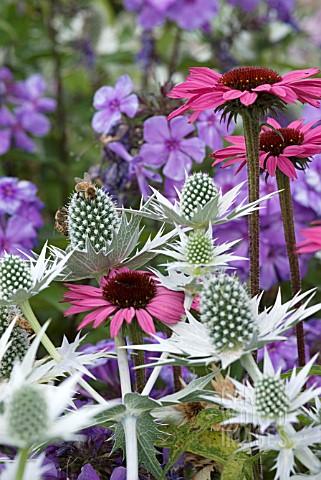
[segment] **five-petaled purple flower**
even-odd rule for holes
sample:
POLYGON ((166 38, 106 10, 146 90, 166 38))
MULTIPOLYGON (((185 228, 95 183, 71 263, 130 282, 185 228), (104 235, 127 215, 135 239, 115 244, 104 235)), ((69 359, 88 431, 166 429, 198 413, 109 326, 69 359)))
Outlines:
POLYGON ((164 165, 163 174, 170 179, 177 181, 185 179, 185 171, 189 172, 192 167, 192 160, 201 163, 205 156, 205 146, 203 141, 198 138, 184 138, 194 132, 194 126, 187 123, 186 117, 180 116, 168 122, 165 116, 155 116, 145 121, 144 126, 144 139, 146 143, 141 147, 140 154, 146 164, 152 167, 160 167, 164 165))
POLYGON ((116 82, 115 87, 108 86, 104 86, 97 90, 94 96, 94 107, 99 111, 94 114, 92 121, 92 128, 98 133, 102 133, 107 134, 112 126, 121 120, 121 113, 125 113, 129 117, 133 118, 137 112, 138 106, 138 98, 136 94, 131 94, 133 87, 132 81, 128 75, 122 75, 116 82))
POLYGON ((227 126, 227 122, 222 120, 220 114, 216 113, 212 110, 206 110, 201 113, 198 117, 196 124, 197 124, 198 134, 199 138, 204 141, 207 146, 213 149, 218 149, 222 148, 223 144, 223 136, 232 134, 234 127, 232 121, 228 128, 227 126))

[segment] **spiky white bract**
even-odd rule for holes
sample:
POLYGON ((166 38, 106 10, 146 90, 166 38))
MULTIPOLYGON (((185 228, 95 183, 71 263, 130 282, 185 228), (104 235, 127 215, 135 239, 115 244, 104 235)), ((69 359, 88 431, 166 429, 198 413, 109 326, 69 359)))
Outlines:
MULTIPOLYGON (((209 322, 203 323, 198 321, 187 311, 188 322, 180 322, 168 327, 174 332, 168 340, 153 336, 160 344, 146 344, 132 347, 132 348, 150 351, 166 352, 173 355, 178 355, 186 357, 184 361, 189 365, 202 365, 221 360, 222 367, 225 368, 232 363, 251 351, 261 348, 271 341, 286 340, 285 332, 302 320, 316 313, 321 307, 320 303, 307 308, 307 305, 313 296, 310 291, 297 295, 291 300, 282 305, 279 291, 274 305, 259 313, 259 307, 262 294, 249 300, 248 308, 241 307, 238 318, 236 314, 231 329, 229 323, 226 319, 220 320, 219 315, 217 321, 217 330, 209 322), (309 296, 299 309, 294 308, 297 303, 309 296), (235 329, 235 323, 242 328, 237 336, 235 329), (220 334, 220 338, 214 336, 216 331, 220 334), (253 315, 250 319, 249 312, 253 315)), ((182 358, 173 358, 166 360, 166 364, 173 364, 182 362, 182 358)), ((216 277, 204 281, 204 289, 214 281, 216 277)), ((206 318, 206 310, 200 313, 206 318)), ((160 360, 157 365, 163 364, 160 360)), ((231 315, 227 310, 226 315, 231 315)))
POLYGON ((86 336, 80 337, 80 331, 73 342, 69 343, 68 339, 64 336, 62 344, 57 350, 61 359, 58 364, 54 359, 47 361, 38 367, 36 366, 33 371, 30 378, 34 381, 52 380, 59 377, 64 376, 67 374, 72 375, 76 373, 81 373, 95 379, 94 375, 86 368, 86 365, 94 365, 95 361, 100 358, 104 358, 107 356, 107 352, 103 350, 88 354, 78 350, 81 343, 82 343, 86 336))
POLYGON ((146 204, 141 206, 140 210, 127 210, 137 215, 176 225, 191 227, 196 229, 201 228, 208 228, 210 222, 213 226, 226 223, 231 220, 251 214, 252 212, 261 208, 259 204, 264 201, 272 197, 277 191, 267 195, 254 202, 245 205, 245 199, 235 208, 231 209, 245 182, 243 182, 232 189, 224 195, 220 191, 208 201, 204 204, 202 195, 197 207, 193 208, 193 214, 191 217, 189 211, 187 215, 182 212, 181 201, 182 196, 178 191, 179 200, 172 203, 158 191, 151 187, 153 194, 147 201, 146 204))
POLYGON ((69 253, 62 258, 55 256, 50 256, 46 259, 47 247, 47 241, 37 259, 30 256, 24 259, 16 255, 6 254, 0 260, 0 305, 18 304, 34 296, 44 289, 48 287, 53 280, 62 272, 72 252, 69 253))
MULTIPOLYGON (((26 464, 22 479, 20 480, 43 480, 50 467, 51 466, 43 464, 46 455, 42 454, 35 459, 28 460, 26 464)), ((11 461, 5 462, 5 467, 0 474, 0 480, 15 480, 17 477, 20 459, 20 453, 11 461)))
MULTIPOLYGON (((0 362, 0 380, 10 377, 14 364, 18 360, 22 360, 28 350, 29 344, 28 333, 20 327, 15 325, 11 334, 11 344, 2 358, 0 362)), ((3 306, 0 309, 0 337, 4 334, 10 323, 22 314, 20 310, 15 306, 11 306, 7 307, 3 306)))
POLYGON ((267 452, 272 451, 279 452, 276 460, 274 469, 276 469, 275 480, 288 480, 294 478, 299 480, 300 476, 296 476, 292 477, 290 473, 294 473, 296 460, 297 460, 307 468, 313 477, 305 477, 319 480, 321 472, 321 462, 309 447, 321 443, 321 426, 313 427, 307 427, 297 431, 291 426, 287 426, 278 433, 274 434, 258 435, 254 435, 257 439, 249 443, 243 444, 242 449, 252 448, 267 452))
MULTIPOLYGON (((302 406, 316 396, 321 394, 321 387, 317 388, 311 387, 302 392, 300 391, 309 377, 309 372, 318 355, 315 355, 297 374, 294 368, 290 379, 281 379, 281 369, 275 371, 267 350, 265 348, 263 373, 258 371, 258 377, 253 386, 248 382, 245 384, 241 383, 234 379, 230 379, 234 385, 236 390, 236 396, 229 398, 212 397, 212 401, 224 407, 235 411, 236 415, 223 422, 225 424, 237 423, 258 425, 263 433, 271 425, 277 428, 288 424, 297 423, 302 406)), ((204 396, 204 399, 210 401, 209 397, 204 396)))
POLYGON ((140 226, 140 219, 136 216, 132 216, 129 221, 123 210, 118 226, 110 231, 110 240, 106 241, 101 249, 97 251, 88 236, 85 239, 85 246, 83 250, 76 249, 70 252, 70 245, 65 251, 56 247, 51 247, 52 252, 55 257, 62 259, 69 255, 65 270, 58 280, 63 281, 74 281, 86 278, 96 278, 104 275, 108 275, 111 269, 117 269, 125 266, 131 269, 137 269, 144 265, 157 255, 157 249, 171 240, 177 233, 175 230, 163 235, 164 231, 162 226, 153 239, 149 237, 141 249, 137 249, 139 242, 139 237, 143 230, 140 226))
POLYGON ((158 252, 163 253, 177 260, 166 264, 168 271, 175 270, 192 276, 196 278, 202 278, 206 275, 220 269, 225 269, 231 261, 246 259, 226 252, 237 243, 239 240, 219 245, 215 245, 215 239, 212 238, 212 227, 210 223, 208 230, 198 229, 187 234, 183 231, 179 230, 180 241, 175 242, 171 249, 166 248, 158 252))

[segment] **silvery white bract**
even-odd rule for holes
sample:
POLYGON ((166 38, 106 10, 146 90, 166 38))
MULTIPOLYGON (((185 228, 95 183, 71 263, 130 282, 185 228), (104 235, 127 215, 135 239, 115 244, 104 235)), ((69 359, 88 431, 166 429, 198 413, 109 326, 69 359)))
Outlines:
POLYGON ((226 223, 227 222, 250 214, 256 210, 260 209, 259 203, 271 198, 277 191, 267 195, 252 203, 245 204, 245 199, 235 208, 230 211, 231 207, 239 193, 245 182, 242 182, 224 195, 220 191, 210 200, 205 205, 199 204, 192 218, 185 215, 182 211, 180 202, 181 198, 181 194, 177 192, 180 199, 173 204, 159 192, 151 187, 153 191, 153 195, 143 207, 138 211, 128 210, 132 213, 145 217, 167 223, 195 228, 207 228, 211 222, 213 226, 226 223))
POLYGON ((9 325, 4 333, 1 337, 0 340, 0 363, 1 361, 11 344, 10 337, 12 331, 15 325, 15 323, 13 320, 9 325))
POLYGON ((81 351, 78 351, 80 344, 84 340, 86 336, 80 338, 80 331, 73 342, 71 344, 65 336, 61 346, 56 349, 61 359, 58 364, 54 359, 45 362, 41 361, 41 365, 37 367, 37 361, 33 371, 30 376, 32 381, 37 381, 52 380, 66 374, 72 375, 78 372, 79 373, 90 376, 91 378, 95 379, 94 375, 86 368, 86 365, 94 365, 96 360, 100 358, 104 358, 109 355, 103 350, 91 353, 85 353, 81 351))
POLYGON ((6 254, 0 260, 0 305, 18 304, 34 296, 44 289, 48 287, 51 282, 61 273, 72 254, 72 251, 67 254, 63 258, 55 256, 50 256, 46 259, 47 246, 46 242, 40 254, 36 260, 28 255, 26 260, 16 255, 6 254))
POLYGON ((178 232, 180 240, 172 244, 172 249, 165 248, 158 251, 162 253, 177 260, 166 264, 168 271, 175 270, 192 276, 196 278, 200 278, 216 270, 225 269, 231 261, 242 260, 246 259, 226 252, 241 240, 237 240, 230 242, 215 246, 215 240, 212 239, 212 227, 210 223, 207 232, 203 229, 196 230, 187 234, 181 230, 178 232))
MULTIPOLYGON (((296 459, 307 468, 313 476, 312 479, 319 480, 321 472, 321 462, 309 447, 321 443, 321 426, 313 427, 307 427, 296 432, 292 426, 283 428, 282 434, 253 435, 257 438, 252 442, 243 445, 242 449, 249 448, 256 448, 266 452, 273 451, 279 452, 276 461, 274 469, 276 469, 275 480, 291 480, 295 478, 299 480, 300 476, 291 477, 291 473, 295 472, 296 459)), ((305 478, 311 478, 309 476, 305 478)))
POLYGON ((281 379, 281 368, 275 371, 267 350, 265 348, 264 359, 263 373, 258 370, 254 385, 247 382, 243 384, 232 378, 229 379, 235 387, 236 392, 235 396, 229 398, 211 397, 204 396, 203 400, 213 402, 218 404, 225 408, 235 411, 235 415, 222 423, 225 424, 251 424, 259 426, 263 433, 270 426, 278 427, 297 422, 299 413, 302 413, 301 408, 309 401, 316 396, 321 394, 321 387, 316 389, 312 386, 301 393, 302 388, 308 379, 310 370, 317 357, 317 355, 312 358, 297 374, 294 368, 290 379, 281 379))
MULTIPOLYGON (((49 465, 42 465, 45 459, 45 455, 41 454, 37 459, 28 460, 26 464, 22 479, 20 480, 42 480, 46 477, 43 476, 49 471, 50 467, 49 465)), ((16 480, 19 466, 20 459, 21 455, 19 453, 13 460, 6 462, 4 470, 0 474, 0 480, 16 480)))
MULTIPOLYGON (((231 348, 228 340, 222 350, 222 342, 216 344, 208 325, 198 321, 187 311, 188 322, 181 322, 168 326, 173 332, 172 337, 165 339, 155 336, 153 337, 160 343, 156 344, 135 345, 130 348, 150 351, 171 353, 173 358, 153 364, 162 365, 175 364, 202 365, 221 361, 223 369, 247 353, 263 347, 270 342, 287 339, 283 334, 299 322, 320 310, 321 304, 307 307, 314 294, 310 295, 306 301, 298 309, 294 307, 311 293, 311 291, 296 294, 293 299, 282 305, 281 300, 281 292, 279 291, 274 305, 259 313, 259 307, 262 294, 249 300, 252 314, 252 323, 251 327, 252 335, 247 343, 238 343, 231 348), (175 357, 175 355, 186 356, 186 360, 175 357)), ((230 333, 234 337, 235 331, 229 331, 229 323, 225 322, 222 332, 229 341, 230 333)), ((247 318, 249 312, 245 312, 247 318)))
POLYGON ((73 281, 100 276, 107 275, 111 269, 116 269, 125 266, 131 269, 135 269, 139 268, 148 262, 157 255, 156 249, 168 241, 176 234, 175 230, 163 236, 164 229, 162 227, 153 239, 149 238, 141 249, 132 254, 139 242, 139 238, 143 229, 140 228, 140 220, 134 216, 128 221, 126 214, 123 212, 118 226, 110 232, 111 240, 105 243, 104 247, 100 251, 96 251, 89 238, 86 238, 86 245, 83 251, 75 249, 70 253, 71 246, 67 247, 66 252, 56 247, 51 248, 53 255, 63 260, 68 255, 68 260, 65 268, 59 280, 63 280, 73 281))

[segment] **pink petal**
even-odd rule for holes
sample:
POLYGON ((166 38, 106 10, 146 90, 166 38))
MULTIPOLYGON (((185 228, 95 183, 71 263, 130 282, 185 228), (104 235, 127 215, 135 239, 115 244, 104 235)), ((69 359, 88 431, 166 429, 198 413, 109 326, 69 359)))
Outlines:
POLYGON ((125 321, 129 324, 130 324, 135 315, 136 311, 135 308, 131 307, 123 310, 124 311, 124 315, 125 321))
POLYGON ((266 169, 271 176, 275 176, 277 164, 277 157, 273 156, 271 156, 267 159, 266 164, 266 169))
POLYGON ((282 76, 282 82, 278 82, 281 83, 286 83, 291 82, 312 76, 318 74, 320 70, 316 68, 312 68, 308 69, 300 70, 295 70, 286 74, 282 76))
POLYGON ((224 100, 228 101, 231 100, 239 98, 243 95, 244 92, 243 91, 235 90, 230 90, 226 92, 223 95, 224 100))
POLYGON ((150 335, 156 333, 155 327, 151 316, 146 310, 142 309, 137 309, 136 312, 136 317, 139 324, 143 331, 150 335))
POLYGON ((84 327, 93 322, 95 322, 94 325, 95 328, 104 321, 109 317, 109 316, 117 307, 111 306, 113 307, 101 308, 96 310, 86 315, 80 324, 78 328, 78 330, 79 330, 84 327), (98 321, 98 325, 97 324, 98 321))
POLYGON ((118 311, 117 311, 113 317, 110 326, 110 332, 111 338, 114 338, 118 333, 122 325, 125 318, 124 317, 124 310, 122 309, 118 311))
POLYGON ((280 155, 278 158, 278 168, 286 175, 292 180, 293 180, 298 177, 297 176, 295 169, 291 161, 286 157, 284 157, 280 155))
POLYGON ((241 97, 240 98, 240 102, 246 106, 248 106, 254 103, 257 98, 257 94, 254 92, 243 92, 243 96, 241 97))

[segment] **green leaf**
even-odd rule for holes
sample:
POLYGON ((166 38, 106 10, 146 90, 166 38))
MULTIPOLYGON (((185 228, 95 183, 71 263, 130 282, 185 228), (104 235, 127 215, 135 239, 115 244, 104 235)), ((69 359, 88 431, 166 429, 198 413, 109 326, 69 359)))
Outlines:
POLYGON ((248 478, 252 478, 252 469, 246 463, 249 457, 244 453, 237 453, 230 456, 228 460, 224 465, 223 470, 221 476, 221 480, 244 480, 248 478))
POLYGON ((162 404, 174 404, 180 402, 184 402, 199 401, 199 396, 205 393, 209 395, 214 393, 211 391, 207 392, 202 389, 213 379, 217 372, 214 371, 209 374, 192 380, 185 388, 173 394, 165 396, 160 400, 162 404))
MULTIPOLYGON (((317 365, 313 366, 312 366, 308 374, 310 376, 315 376, 313 375, 320 376, 321 376, 321 366, 317 365)), ((290 378, 292 374, 293 370, 294 369, 292 369, 285 372, 282 374, 281 375, 282 378, 290 378)), ((299 373, 302 369, 304 367, 298 367, 300 368, 296 368, 296 373, 299 373)))
POLYGON ((145 413, 138 418, 137 423, 138 454, 140 462, 143 463, 146 468, 155 478, 159 479, 163 476, 163 471, 156 457, 159 452, 155 449, 154 445, 156 444, 158 436, 161 432, 158 429, 155 421, 149 413, 145 413))

